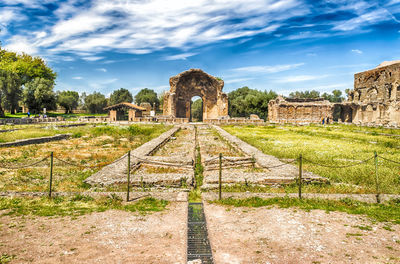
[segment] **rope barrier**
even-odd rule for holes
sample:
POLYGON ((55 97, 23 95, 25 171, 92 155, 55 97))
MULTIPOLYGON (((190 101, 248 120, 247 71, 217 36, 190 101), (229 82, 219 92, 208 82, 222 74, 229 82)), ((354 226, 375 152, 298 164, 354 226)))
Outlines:
POLYGON ((315 165, 328 168, 345 168, 357 166, 367 162, 373 159, 374 159, 374 157, 370 157, 372 158, 369 158, 354 164, 340 166, 334 165, 336 166, 325 165, 327 164, 321 164, 307 159, 303 158, 303 160, 308 162, 314 165, 315 165))
POLYGON ((383 160, 397 164, 399 164, 400 166, 400 162, 388 159, 379 155, 378 156, 378 157, 383 159, 383 160))
POLYGON ((282 167, 287 165, 291 165, 297 161, 296 158, 295 160, 285 163, 286 162, 282 162, 282 164, 273 166, 261 166, 262 168, 269 169, 277 168, 282 167))
MULTIPOLYGON (((141 158, 131 154, 132 157, 138 160, 142 163, 152 164, 159 165, 175 167, 180 167, 193 168, 193 165, 191 165, 180 163, 172 163, 157 161, 149 160, 141 158)), ((192 162, 193 164, 193 161, 192 162)))
POLYGON ((13 166, 7 167, 9 166, 5 166, 2 164, 0 164, 0 168, 7 169, 20 169, 30 167, 32 167, 48 159, 51 156, 47 156, 41 160, 38 161, 30 164, 19 166, 13 166))
POLYGON ((124 154, 123 156, 117 159, 112 162, 106 164, 94 165, 89 166, 85 165, 83 165, 75 163, 61 159, 56 156, 54 156, 55 159, 59 161, 69 165, 72 166, 84 168, 98 168, 107 166, 115 163, 121 160, 127 156, 127 154, 124 154))

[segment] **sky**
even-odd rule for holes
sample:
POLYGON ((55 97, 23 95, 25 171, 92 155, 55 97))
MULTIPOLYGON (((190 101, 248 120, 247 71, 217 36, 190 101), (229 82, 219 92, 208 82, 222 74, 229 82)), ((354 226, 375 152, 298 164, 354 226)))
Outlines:
POLYGON ((400 0, 374 1, 330 0, 324 1, 288 0, 127 0, 0 0, 0 39, 2 48, 13 51, 42 57, 57 73, 55 90, 72 90, 89 93, 96 91, 108 95, 118 88, 126 88, 134 95, 143 88, 154 89, 158 94, 169 89, 169 78, 191 68, 199 68, 212 75, 223 79, 225 83, 223 91, 228 92, 244 86, 260 90, 271 90, 286 96, 292 91, 317 90, 322 93, 353 88, 354 73, 374 68, 381 62, 400 59, 400 0))

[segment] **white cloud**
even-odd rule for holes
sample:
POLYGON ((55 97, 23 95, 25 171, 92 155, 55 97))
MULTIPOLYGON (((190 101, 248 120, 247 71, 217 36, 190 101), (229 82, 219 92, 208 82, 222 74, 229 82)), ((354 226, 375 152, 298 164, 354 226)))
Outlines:
MULTIPOLYGON (((145 54, 168 47, 180 48, 186 50, 198 46, 218 41, 271 33, 278 29, 283 24, 279 22, 298 15, 304 15, 310 11, 298 0, 280 0, 276 1, 266 0, 205 0, 193 1, 171 0, 125 1, 93 0, 90 6, 81 9, 76 6, 77 0, 68 0, 60 5, 54 12, 56 20, 53 25, 49 24, 40 35, 31 33, 29 41, 36 48, 42 49, 49 53, 73 52, 71 53, 88 52, 92 57, 103 51, 111 50, 139 54, 145 54)), ((165 59, 183 59, 188 57, 183 55, 173 55, 165 59)), ((28 5, 30 0, 17 0, 28 5)), ((40 1, 32 0, 31 5, 37 5, 40 1)))
POLYGON ((99 68, 95 70, 98 70, 96 71, 107 72, 107 69, 103 68, 99 68))
POLYGON ((237 83, 241 83, 246 81, 253 80, 253 78, 238 78, 234 79, 229 79, 223 82, 226 84, 237 83))
POLYGON ((283 77, 280 79, 275 81, 278 83, 292 83, 299 82, 310 81, 320 79, 327 77, 327 75, 299 75, 295 76, 289 76, 283 77))
POLYGON ((352 49, 351 52, 358 54, 362 54, 363 52, 361 50, 357 49, 352 49))
POLYGON ((36 55, 38 52, 38 48, 30 42, 30 41, 27 37, 16 35, 9 39, 7 43, 4 48, 8 50, 13 51, 19 53, 23 53, 21 52, 27 53, 31 55, 36 55))
POLYGON ((237 68, 233 69, 234 71, 241 72, 261 73, 275 73, 289 70, 297 68, 304 65, 304 63, 299 63, 295 64, 289 64, 270 66, 250 66, 237 68))
POLYGON ((84 60, 89 61, 97 61, 102 59, 105 57, 97 56, 86 56, 81 58, 84 60))
POLYGON ((184 53, 180 54, 167 56, 164 57, 164 60, 185 60, 189 57, 196 55, 198 54, 196 53, 184 53))
POLYGON ((83 79, 83 77, 77 76, 76 77, 72 77, 72 79, 79 80, 83 79))

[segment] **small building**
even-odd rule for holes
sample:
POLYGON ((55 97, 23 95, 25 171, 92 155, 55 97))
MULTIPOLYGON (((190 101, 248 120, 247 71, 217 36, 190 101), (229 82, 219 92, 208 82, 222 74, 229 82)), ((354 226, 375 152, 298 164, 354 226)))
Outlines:
POLYGON ((328 101, 322 98, 309 99, 291 98, 285 98, 282 96, 278 96, 275 100, 271 100, 268 105, 268 116, 269 122, 276 123, 296 123, 300 124, 319 123, 324 119, 327 120, 332 120, 332 116, 333 110, 334 105, 328 101))
POLYGON ((122 103, 117 104, 104 108, 104 110, 109 111, 109 120, 112 121, 128 120, 129 121, 136 121, 136 119, 142 117, 143 113, 146 109, 144 108, 131 103, 126 102, 122 102, 122 103))

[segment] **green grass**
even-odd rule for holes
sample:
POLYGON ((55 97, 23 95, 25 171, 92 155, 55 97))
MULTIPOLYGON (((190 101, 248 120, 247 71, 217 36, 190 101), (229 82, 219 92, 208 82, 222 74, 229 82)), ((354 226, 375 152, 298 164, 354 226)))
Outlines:
MULTIPOLYGON (((59 129, 73 134, 76 139, 66 140, 62 142, 30 145, 26 146, 7 148, 2 149, 2 154, 0 157, 0 163, 10 167, 33 163, 48 155, 53 150, 55 156, 68 161, 74 164, 87 165, 105 165, 115 160, 124 154, 129 150, 135 148, 168 130, 172 126, 158 125, 135 125, 123 127, 109 126, 103 126, 93 127, 90 126, 59 129), (110 136, 103 140, 97 137, 106 136, 110 136)), ((0 190, 5 191, 11 190, 16 191, 46 191, 48 188, 49 174, 49 159, 34 168, 25 168, 14 170, 8 170, 0 169, 0 190)), ((53 191, 69 191, 78 192, 87 190, 90 186, 84 183, 85 179, 100 169, 100 167, 84 169, 80 167, 70 166, 55 160, 53 172, 53 191)), ((6 134, 13 132, 3 133, 6 134)))
MULTIPOLYGON (((49 117, 56 117, 60 116, 66 118, 64 119, 77 118, 83 116, 108 116, 108 114, 106 113, 97 114, 89 113, 78 113, 68 114, 62 113, 48 112, 47 115, 49 117)), ((27 113, 21 113, 11 114, 8 112, 6 112, 4 118, 0 118, 0 119, 11 118, 24 118, 28 117, 27 113)), ((32 114, 31 117, 33 116, 32 114)))
MULTIPOLYGON (((229 132, 266 153, 282 159, 296 159, 301 153, 305 159, 318 163, 336 166, 352 164, 373 157, 374 151, 387 158, 400 162, 400 138, 383 136, 377 133, 400 134, 399 130, 392 129, 359 127, 351 125, 338 125, 320 126, 316 125, 304 126, 297 126, 285 125, 283 126, 225 126, 224 128, 229 132)), ((367 164, 346 168, 326 168, 304 161, 304 169, 328 178, 331 182, 358 185, 366 192, 371 193, 375 191, 375 167, 372 159, 367 164)), ((387 162, 381 159, 378 164, 380 190, 385 193, 400 193, 400 166, 387 162)))
POLYGON ((239 199, 229 198, 210 202, 212 203, 237 207, 253 207, 276 206, 283 208, 287 208, 294 207, 309 211, 317 209, 324 210, 328 212, 333 211, 338 211, 352 214, 367 215, 370 219, 381 222, 389 222, 397 224, 400 224, 400 200, 395 200, 382 204, 375 204, 360 202, 346 198, 338 201, 334 200, 318 199, 304 199, 300 200, 296 198, 288 198, 290 197, 278 198, 263 199, 256 197, 251 197, 253 198, 239 199))
POLYGON ((14 198, 0 197, 0 215, 25 215, 48 216, 77 216, 95 212, 101 212, 112 209, 121 210, 132 212, 137 212, 144 214, 151 212, 155 212, 164 210, 168 204, 168 201, 155 199, 156 198, 147 198, 134 202, 125 203, 116 195, 106 196, 96 199, 78 194, 77 196, 67 197, 59 196, 52 199, 46 197, 38 198, 14 198))
MULTIPOLYGON (((0 143, 5 142, 12 142, 17 140, 49 136, 53 136, 57 134, 65 134, 70 133, 75 138, 85 135, 92 137, 96 137, 104 135, 108 135, 117 139, 120 138, 125 137, 132 141, 135 137, 139 136, 146 140, 150 139, 155 135, 161 134, 159 132, 166 132, 171 126, 159 125, 139 125, 135 124, 123 127, 110 126, 106 125, 101 125, 94 127, 90 126, 70 127, 60 127, 54 126, 40 127, 36 126, 28 127, 24 126, 24 129, 4 133, 0 133, 0 143)), ((16 125, 15 128, 19 128, 16 125)))

